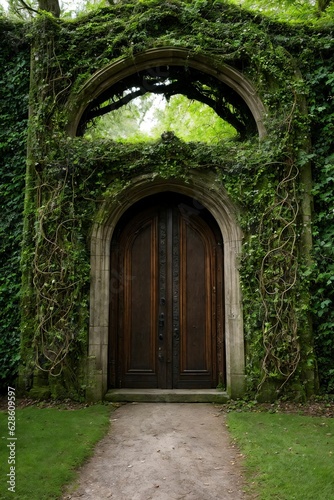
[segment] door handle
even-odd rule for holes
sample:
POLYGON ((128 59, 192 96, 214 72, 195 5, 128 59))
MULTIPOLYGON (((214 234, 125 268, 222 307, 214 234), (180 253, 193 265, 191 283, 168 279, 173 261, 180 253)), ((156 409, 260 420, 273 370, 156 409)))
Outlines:
POLYGON ((159 340, 163 340, 163 331, 162 331, 164 327, 165 322, 164 313, 161 313, 159 316, 159 340))

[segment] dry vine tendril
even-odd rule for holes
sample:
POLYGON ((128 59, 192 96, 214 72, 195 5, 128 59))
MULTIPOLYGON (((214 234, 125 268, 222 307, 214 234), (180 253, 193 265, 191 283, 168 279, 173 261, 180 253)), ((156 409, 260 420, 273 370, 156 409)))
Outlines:
POLYGON ((270 373, 275 371, 285 379, 278 390, 279 392, 296 371, 300 360, 300 345, 298 339, 298 321, 294 309, 294 303, 289 295, 296 283, 298 266, 297 262, 296 233, 296 221, 299 210, 296 191, 296 181, 299 175, 299 170, 290 158, 286 166, 286 174, 283 180, 277 185, 275 202, 263 215, 260 226, 260 233, 264 233, 264 221, 271 220, 273 230, 270 237, 263 243, 267 245, 268 250, 262 261, 259 277, 260 289, 264 313, 262 324, 263 342, 265 353, 262 363, 263 377, 258 387, 259 392, 270 373))
POLYGON ((58 375, 62 372, 64 360, 67 356, 76 334, 74 323, 73 309, 76 290, 80 285, 80 280, 76 280, 75 273, 75 266, 76 260, 73 251, 76 241, 76 229, 77 223, 74 211, 74 185, 72 176, 65 169, 65 175, 63 179, 53 180, 49 179, 48 183, 42 183, 38 189, 38 194, 40 207, 38 211, 36 245, 34 261, 33 281, 36 293, 36 299, 38 315, 38 322, 35 337, 35 363, 40 370, 45 371, 54 376, 58 375))

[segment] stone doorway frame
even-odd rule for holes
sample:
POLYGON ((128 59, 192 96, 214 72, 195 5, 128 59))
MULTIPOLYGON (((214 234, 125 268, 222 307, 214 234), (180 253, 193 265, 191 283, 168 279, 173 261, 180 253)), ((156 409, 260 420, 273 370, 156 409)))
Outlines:
POLYGON ((91 281, 90 304, 89 349, 90 368, 92 386, 89 390, 90 399, 102 399, 108 390, 109 350, 110 258, 111 242, 114 230, 121 216, 135 203, 148 196, 162 192, 169 191, 185 195, 201 203, 214 217, 221 231, 224 243, 224 297, 226 372, 227 391, 232 398, 241 397, 244 392, 245 370, 243 322, 241 289, 239 277, 238 264, 242 240, 242 232, 236 221, 237 210, 229 198, 225 189, 212 173, 193 172, 187 183, 180 180, 159 178, 152 173, 134 178, 128 186, 115 195, 106 200, 97 215, 91 234, 91 281))

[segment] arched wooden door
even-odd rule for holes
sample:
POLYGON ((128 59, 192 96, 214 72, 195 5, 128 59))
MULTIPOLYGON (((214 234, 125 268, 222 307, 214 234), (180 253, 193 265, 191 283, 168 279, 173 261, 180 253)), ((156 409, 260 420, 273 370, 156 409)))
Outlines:
POLYGON ((137 204, 123 216, 115 231, 111 251, 110 350, 109 354, 110 372, 109 382, 111 387, 126 388, 211 388, 224 381, 223 302, 222 278, 223 248, 220 232, 214 220, 205 208, 189 198, 172 193, 162 193, 137 204))

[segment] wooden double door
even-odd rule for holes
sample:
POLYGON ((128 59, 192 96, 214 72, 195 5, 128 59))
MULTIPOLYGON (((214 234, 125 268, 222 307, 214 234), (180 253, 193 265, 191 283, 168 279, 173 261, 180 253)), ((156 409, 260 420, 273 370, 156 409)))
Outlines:
POLYGON ((189 198, 172 193, 163 193, 158 196, 152 196, 137 204, 123 216, 115 231, 111 249, 110 318, 110 350, 109 355, 110 373, 109 382, 111 387, 138 388, 211 388, 224 381, 223 300, 222 278, 223 248, 220 232, 213 218, 203 206, 189 198))

